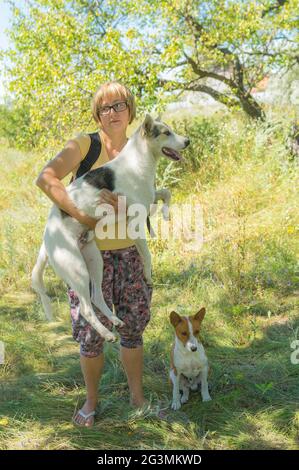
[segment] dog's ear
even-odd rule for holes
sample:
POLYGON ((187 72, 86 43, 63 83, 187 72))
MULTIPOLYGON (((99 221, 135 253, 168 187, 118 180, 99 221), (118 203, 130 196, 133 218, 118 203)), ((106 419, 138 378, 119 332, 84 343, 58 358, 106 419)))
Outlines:
POLYGON ((202 322, 206 312, 206 310, 203 306, 194 316, 193 318, 198 321, 202 322))
POLYGON ((155 120, 156 121, 161 122, 162 113, 159 113, 155 120))
POLYGON ((170 314, 170 320, 171 324, 175 327, 182 321, 180 315, 174 311, 173 310, 170 314))
POLYGON ((142 125, 142 128, 144 135, 150 135, 151 133, 153 128, 154 122, 152 118, 149 114, 147 114, 142 125))

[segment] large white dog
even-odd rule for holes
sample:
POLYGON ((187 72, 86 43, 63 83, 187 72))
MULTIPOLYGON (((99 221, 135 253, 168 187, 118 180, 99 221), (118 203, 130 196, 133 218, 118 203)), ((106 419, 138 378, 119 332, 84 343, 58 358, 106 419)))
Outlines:
MULTIPOLYGON (((167 125, 158 120, 153 120, 151 116, 147 115, 143 123, 136 131, 119 154, 117 158, 97 169, 93 170, 78 178, 66 188, 69 196, 78 208, 90 216, 95 217, 100 191, 105 188, 125 196, 128 208, 133 204, 141 204, 145 209, 145 213, 149 214, 150 206, 158 199, 163 199, 165 205, 169 203, 169 191, 155 191, 155 178, 157 163, 160 156, 164 155, 173 160, 177 161, 182 158, 178 152, 189 145, 189 139, 174 133, 167 125)), ((109 341, 115 341, 115 337, 98 319, 93 310, 92 303, 116 325, 123 325, 122 321, 113 314, 106 304, 101 290, 103 271, 103 262, 101 254, 92 235, 84 245, 80 246, 79 240, 86 231, 86 227, 53 204, 45 229, 43 243, 40 250, 37 261, 32 273, 32 286, 35 291, 40 294, 45 313, 48 320, 52 320, 52 311, 49 297, 47 296, 43 281, 43 273, 48 261, 54 269, 57 275, 65 281, 76 293, 80 302, 80 313, 92 326, 99 334, 109 341), (90 283, 92 287, 90 296, 90 283)), ((144 264, 144 272, 147 282, 151 284, 151 257, 145 237, 135 239, 136 247, 144 264)), ((101 224, 106 225, 115 221, 114 214, 110 221, 109 217, 100 218, 96 229, 101 229, 101 224)), ((119 215, 119 222, 127 217, 125 212, 119 215)), ((128 226, 132 217, 128 216, 128 226)))

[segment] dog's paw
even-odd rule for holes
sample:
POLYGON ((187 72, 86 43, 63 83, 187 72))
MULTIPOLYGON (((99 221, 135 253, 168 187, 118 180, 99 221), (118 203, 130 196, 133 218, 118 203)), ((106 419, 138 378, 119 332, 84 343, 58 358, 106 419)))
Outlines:
POLYGON ((175 411, 181 408, 181 403, 180 399, 175 399, 177 400, 173 400, 171 407, 174 411, 175 411))
POLYGON ((124 326, 124 322, 120 319, 117 317, 113 317, 112 316, 111 321, 115 327, 116 326, 120 327, 124 326))
POLYGON ((202 398, 203 403, 204 402, 211 401, 212 400, 209 394, 206 395, 205 394, 202 398))
POLYGON ((117 340, 116 336, 112 333, 110 332, 105 335, 105 340, 108 342, 116 342, 116 338, 117 340))

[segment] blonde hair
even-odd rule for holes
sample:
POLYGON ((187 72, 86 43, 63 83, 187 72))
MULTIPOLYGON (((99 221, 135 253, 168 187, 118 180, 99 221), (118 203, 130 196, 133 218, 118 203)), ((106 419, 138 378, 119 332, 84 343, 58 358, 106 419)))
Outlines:
POLYGON ((92 101, 91 107, 94 120, 99 124, 101 123, 100 119, 99 110, 103 102, 104 98, 110 95, 115 94, 126 101, 128 105, 130 118, 129 123, 130 125, 136 116, 136 105, 134 96, 128 88, 120 83, 116 81, 112 81, 101 85, 94 95, 92 101))

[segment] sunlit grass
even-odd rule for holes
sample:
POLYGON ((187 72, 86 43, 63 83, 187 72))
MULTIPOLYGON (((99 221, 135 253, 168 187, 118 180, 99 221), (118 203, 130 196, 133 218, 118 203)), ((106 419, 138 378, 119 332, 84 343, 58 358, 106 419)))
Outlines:
POLYGON ((298 337, 298 271, 296 258, 298 225, 297 169, 284 144, 285 134, 284 123, 250 128, 238 118, 222 119, 215 117, 215 121, 193 130, 194 135, 209 135, 205 143, 192 141, 192 164, 187 162, 177 174, 180 181, 172 185, 173 203, 185 202, 191 198, 202 205, 204 220, 204 244, 200 251, 190 252, 180 240, 150 240, 153 257, 155 286, 151 321, 145 335, 145 360, 144 383, 146 396, 153 406, 141 414, 130 407, 126 379, 119 360, 118 345, 107 345, 105 371, 101 382, 99 416, 94 429, 77 429, 71 421, 74 412, 83 403, 85 390, 79 364, 78 347, 72 338, 65 288, 49 268, 46 274, 46 282, 55 306, 55 322, 49 324, 44 322, 40 304, 29 288, 30 275, 42 236, 43 227, 50 204, 33 183, 40 169, 51 154, 26 154, 1 147, 2 171, 0 177, 1 198, 0 265, 1 313, 0 338, 6 345, 5 365, 0 366, 0 449, 7 449, 272 449, 298 449, 299 431, 298 403, 299 399, 299 365, 290 364, 291 342, 298 337), (169 355, 174 333, 168 319, 171 309, 191 315, 203 304, 208 311, 200 333, 211 364, 210 385, 212 402, 202 403, 199 394, 192 394, 190 401, 177 412, 170 411, 171 388, 168 382, 169 355), (160 420, 154 415, 157 407, 168 409, 167 421, 160 420))

